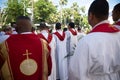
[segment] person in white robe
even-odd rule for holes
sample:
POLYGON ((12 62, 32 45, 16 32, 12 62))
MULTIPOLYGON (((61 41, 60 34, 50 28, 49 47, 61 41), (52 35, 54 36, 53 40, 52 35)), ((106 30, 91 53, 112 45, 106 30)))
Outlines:
POLYGON ((75 48, 76 48, 76 45, 78 41, 77 38, 77 31, 75 29, 75 24, 72 22, 71 21, 68 25, 68 30, 65 32, 67 36, 67 53, 68 53, 66 57, 68 58, 68 64, 69 66, 69 62, 72 55, 73 56, 75 48))
POLYGON ((80 40, 77 45, 74 55, 71 57, 69 69, 69 80, 120 80, 118 73, 120 70, 120 32, 118 29, 111 25, 109 23, 107 20, 108 18, 109 8, 108 2, 104 0, 95 0, 91 5, 88 12, 88 21, 89 23, 93 28, 91 32, 80 40))
POLYGON ((112 12, 112 16, 114 23, 115 21, 114 26, 120 30, 120 3, 119 3, 115 5, 113 10, 112 12))
POLYGON ((50 76, 49 75, 48 80, 56 80, 56 66, 55 53, 56 45, 54 37, 53 38, 52 34, 50 34, 48 30, 49 28, 46 24, 45 22, 41 22, 40 25, 41 26, 38 26, 40 30, 40 34, 37 35, 40 35, 41 38, 45 39, 48 43, 51 49, 51 54, 52 64, 52 68, 50 76))
POLYGON ((67 37, 63 31, 61 29, 61 23, 56 23, 56 27, 55 25, 57 31, 54 33, 54 35, 56 43, 56 62, 57 76, 57 80, 68 80, 68 69, 67 58, 65 56, 67 55, 67 51, 66 46, 67 37))
POLYGON ((78 41, 83 38, 86 34, 82 32, 81 28, 79 26, 77 29, 77 39, 78 41))
POLYGON ((0 43, 4 42, 5 40, 9 38, 10 35, 1 35, 0 38, 0 43))
POLYGON ((18 34, 16 31, 15 26, 16 28, 16 22, 11 22, 12 32, 12 34, 18 34))

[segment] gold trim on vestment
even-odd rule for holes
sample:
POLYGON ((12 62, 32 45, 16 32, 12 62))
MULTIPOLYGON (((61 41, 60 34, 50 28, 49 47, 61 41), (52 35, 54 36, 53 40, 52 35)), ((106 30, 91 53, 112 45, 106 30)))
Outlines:
POLYGON ((43 73, 42 80, 47 80, 48 74, 48 66, 47 59, 48 51, 47 42, 45 40, 41 39, 42 49, 42 63, 43 73))

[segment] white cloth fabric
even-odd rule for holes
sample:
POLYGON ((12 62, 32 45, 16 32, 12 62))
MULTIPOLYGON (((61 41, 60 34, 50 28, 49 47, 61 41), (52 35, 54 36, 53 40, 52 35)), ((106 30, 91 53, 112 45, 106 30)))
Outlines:
MULTIPOLYGON (((50 43, 49 44, 49 45, 51 49, 51 53, 52 65, 51 75, 48 77, 48 80, 56 80, 56 66, 55 53, 56 45, 54 37, 52 37, 52 39, 50 43)), ((48 32, 46 30, 42 30, 41 33, 42 35, 43 33, 43 35, 47 40, 48 38, 48 32)))
POLYGON ((98 32, 95 32, 91 33, 82 38, 78 43, 74 54, 71 59, 69 69, 69 80, 120 80, 118 73, 119 70, 120 72, 120 32, 114 33, 106 33, 98 32))
POLYGON ((77 35, 77 39, 78 41, 83 38, 86 34, 81 32, 78 32, 77 35))
MULTIPOLYGON (((69 64, 70 58, 74 53, 74 51, 76 47, 77 41, 78 43, 77 36, 78 35, 74 35, 68 30, 67 32, 66 30, 67 40, 67 52, 69 56, 68 57, 68 66, 69 64)), ((76 30, 74 29, 73 29, 74 31, 76 30)))
POLYGON ((1 35, 0 38, 0 43, 4 42, 7 38, 9 38, 10 35, 1 35))
POLYGON ((18 34, 15 29, 16 28, 12 28, 12 32, 13 30, 12 34, 18 34))
MULTIPOLYGON (((114 26, 120 30, 120 25, 114 25, 114 26)), ((120 22, 120 19, 117 21, 120 22)))
POLYGON ((4 31, 0 31, 0 36, 5 35, 5 32, 4 31))
MULTIPOLYGON (((68 69, 67 58, 64 57, 67 55, 66 46, 67 37, 65 35, 65 39, 63 41, 59 40, 59 38, 54 34, 55 39, 56 43, 56 64, 57 76, 56 74, 57 78, 57 79, 64 80, 68 80, 68 69)), ((64 31, 60 30, 56 32, 60 33, 61 35, 64 33, 62 32, 64 31)))

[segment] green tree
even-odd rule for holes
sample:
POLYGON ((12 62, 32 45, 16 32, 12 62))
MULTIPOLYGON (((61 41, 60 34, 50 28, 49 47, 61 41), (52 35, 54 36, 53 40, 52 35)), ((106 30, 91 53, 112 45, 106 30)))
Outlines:
POLYGON ((5 9, 5 15, 7 16, 6 19, 6 23, 9 23, 16 20, 17 17, 21 15, 27 15, 27 11, 26 10, 27 6, 25 9, 24 4, 26 3, 22 2, 25 0, 8 0, 7 5, 7 7, 5 9))
POLYGON ((35 12, 34 19, 35 17, 35 22, 46 21, 48 21, 51 14, 55 14, 57 9, 56 8, 51 2, 44 0, 37 0, 39 1, 35 3, 35 5, 34 12, 35 10, 34 14, 35 12))

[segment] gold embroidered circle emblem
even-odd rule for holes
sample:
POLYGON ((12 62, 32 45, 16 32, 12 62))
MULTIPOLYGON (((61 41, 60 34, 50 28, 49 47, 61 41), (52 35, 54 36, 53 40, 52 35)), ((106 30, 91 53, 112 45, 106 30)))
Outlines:
POLYGON ((23 61, 20 65, 20 71, 25 75, 32 75, 36 72, 38 67, 36 61, 32 59, 27 59, 23 61))

